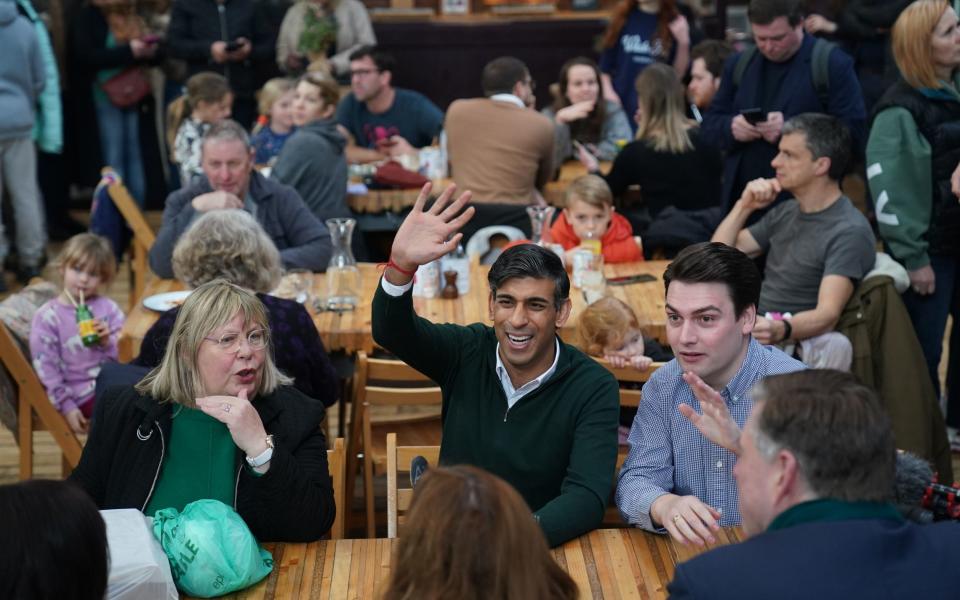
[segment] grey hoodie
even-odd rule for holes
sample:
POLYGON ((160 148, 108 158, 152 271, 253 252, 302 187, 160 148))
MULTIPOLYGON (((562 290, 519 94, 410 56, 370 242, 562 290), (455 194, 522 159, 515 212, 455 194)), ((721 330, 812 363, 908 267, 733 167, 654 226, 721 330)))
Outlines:
POLYGON ((295 188, 307 206, 322 222, 332 217, 350 217, 351 213, 346 203, 347 167, 344 151, 346 141, 337 129, 334 119, 324 119, 311 122, 301 127, 285 143, 271 172, 271 178, 295 188))
POLYGON ((0 0, 0 141, 31 137, 38 97, 45 84, 45 71, 40 47, 33 24, 27 19, 19 15, 16 4, 8 0, 0 0))

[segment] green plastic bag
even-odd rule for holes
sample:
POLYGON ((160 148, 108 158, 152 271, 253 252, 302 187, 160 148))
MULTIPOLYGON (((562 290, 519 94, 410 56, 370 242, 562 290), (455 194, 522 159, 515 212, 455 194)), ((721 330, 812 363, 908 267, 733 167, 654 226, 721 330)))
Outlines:
POLYGON ((160 510, 154 515, 153 534, 158 539, 170 563, 172 575, 178 589, 188 595, 207 598, 219 596, 249 587, 267 576, 273 568, 272 554, 260 547, 244 521, 231 507, 217 500, 205 499, 192 502, 185 507, 182 513, 173 508, 160 510))

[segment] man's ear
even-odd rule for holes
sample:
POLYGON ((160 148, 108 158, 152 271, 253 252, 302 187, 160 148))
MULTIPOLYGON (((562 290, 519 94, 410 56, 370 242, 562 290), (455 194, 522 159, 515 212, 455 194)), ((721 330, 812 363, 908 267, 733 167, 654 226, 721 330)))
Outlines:
POLYGON ((794 454, 786 449, 780 449, 774 459, 777 473, 771 492, 775 507, 793 503, 793 499, 803 496, 806 492, 806 487, 800 471, 799 462, 794 454))
POLYGON ((488 303, 489 318, 492 322, 494 318, 495 295, 492 291, 489 296, 488 303))
POLYGON ((814 162, 814 171, 816 175, 820 176, 824 176, 828 174, 830 169, 832 165, 832 160, 828 157, 823 157, 817 158, 814 162))
POLYGON ((562 328, 569 318, 572 311, 572 301, 568 298, 563 300, 557 315, 555 323, 558 330, 562 328))
POLYGON ((741 320, 742 334, 746 335, 752 332, 757 319, 757 309, 756 305, 752 304, 745 308, 739 319, 741 320))

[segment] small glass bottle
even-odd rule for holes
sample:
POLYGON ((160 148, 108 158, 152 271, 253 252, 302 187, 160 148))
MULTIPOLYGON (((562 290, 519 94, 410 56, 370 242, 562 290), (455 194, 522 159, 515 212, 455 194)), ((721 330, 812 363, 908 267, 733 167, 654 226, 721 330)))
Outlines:
POLYGON ((79 304, 76 308, 76 317, 77 325, 82 344, 86 347, 90 347, 99 343, 100 339, 96 331, 96 322, 90 308, 85 304, 79 304))

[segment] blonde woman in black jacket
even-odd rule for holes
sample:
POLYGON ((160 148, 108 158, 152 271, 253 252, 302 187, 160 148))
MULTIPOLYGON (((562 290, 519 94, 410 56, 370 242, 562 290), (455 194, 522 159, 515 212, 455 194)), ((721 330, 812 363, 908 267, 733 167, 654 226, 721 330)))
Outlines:
POLYGON ((219 279, 196 288, 181 308, 161 364, 134 388, 114 388, 97 404, 91 432, 79 464, 70 479, 82 487, 102 509, 136 508, 148 515, 169 507, 180 509, 193 500, 213 498, 234 507, 260 541, 312 541, 328 531, 334 519, 335 508, 326 455, 326 441, 319 425, 324 415, 324 406, 289 386, 290 380, 276 369, 269 346, 268 314, 253 293, 219 279))

